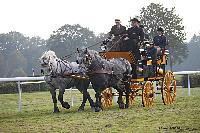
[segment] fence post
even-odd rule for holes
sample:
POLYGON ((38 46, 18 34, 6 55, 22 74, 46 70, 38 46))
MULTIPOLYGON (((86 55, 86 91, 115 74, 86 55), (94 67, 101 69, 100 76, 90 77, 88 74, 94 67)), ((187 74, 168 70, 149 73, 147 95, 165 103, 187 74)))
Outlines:
POLYGON ((72 91, 73 91, 71 86, 70 90, 70 94, 71 102, 71 106, 73 106, 73 97, 72 94, 73 96, 72 91))
POLYGON ((188 73, 188 96, 190 96, 190 78, 188 73))
POLYGON ((18 86, 19 97, 18 100, 18 107, 20 113, 22 109, 22 107, 21 95, 22 91, 20 85, 20 81, 17 82, 18 86))

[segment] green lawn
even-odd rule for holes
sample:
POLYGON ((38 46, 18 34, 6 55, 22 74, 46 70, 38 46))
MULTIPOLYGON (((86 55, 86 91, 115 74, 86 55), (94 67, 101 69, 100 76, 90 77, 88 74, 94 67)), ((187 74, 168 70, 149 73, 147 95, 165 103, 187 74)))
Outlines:
MULTIPOLYGON (((160 95, 156 95, 156 105, 154 108, 154 112, 142 107, 140 96, 136 98, 136 102, 133 106, 128 109, 118 109, 116 103, 110 108, 98 113, 91 110, 88 103, 84 112, 77 112, 78 107, 81 101, 81 94, 78 92, 74 92, 75 97, 75 101, 74 105, 71 109, 67 110, 61 108, 59 103, 60 113, 56 114, 52 114, 53 106, 51 97, 49 92, 25 93, 22 94, 22 112, 18 112, 18 94, 8 94, 0 95, 0 132, 67 132, 72 133, 87 132, 85 133, 92 132, 90 133, 97 132, 195 132, 193 133, 200 132, 200 88, 191 88, 191 95, 189 98, 187 95, 187 89, 178 88, 177 93, 177 101, 172 105, 163 105, 161 99, 160 95)), ((69 92, 66 92, 65 99, 69 101, 70 97, 69 92)), ((94 98, 94 92, 91 92, 93 96, 94 98)))

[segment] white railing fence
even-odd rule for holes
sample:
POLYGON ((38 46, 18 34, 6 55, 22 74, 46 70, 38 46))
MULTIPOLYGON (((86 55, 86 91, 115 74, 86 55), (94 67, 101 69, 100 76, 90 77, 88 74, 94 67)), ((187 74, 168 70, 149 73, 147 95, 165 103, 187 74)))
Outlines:
MULTIPOLYGON (((19 94, 17 95, 19 95, 18 102, 18 108, 20 112, 22 109, 22 93, 21 84, 28 84, 32 83, 30 84, 35 83, 39 84, 46 81, 44 81, 44 76, 40 76, 42 77, 22 77, 6 78, 0 78, 0 83, 3 82, 16 82, 18 86, 18 90, 19 94)), ((195 74, 200 73, 200 71, 182 71, 178 72, 174 72, 175 75, 186 75, 184 74, 188 75, 188 96, 190 96, 190 77, 189 79, 190 74, 195 74)), ((72 101, 71 101, 72 103, 71 103, 73 107, 73 102, 72 90, 74 89, 70 88, 70 96, 72 101)))
POLYGON ((0 78, 0 83, 3 82, 16 82, 18 86, 18 94, 19 92, 18 96, 19 94, 18 98, 19 96, 18 101, 18 110, 21 111, 22 109, 22 93, 21 84, 34 83, 40 83, 45 82, 44 80, 44 76, 40 77, 21 77, 7 78, 0 78), (26 81, 32 81, 30 82, 24 82, 26 81), (33 81, 37 81, 38 82, 33 82, 33 81))

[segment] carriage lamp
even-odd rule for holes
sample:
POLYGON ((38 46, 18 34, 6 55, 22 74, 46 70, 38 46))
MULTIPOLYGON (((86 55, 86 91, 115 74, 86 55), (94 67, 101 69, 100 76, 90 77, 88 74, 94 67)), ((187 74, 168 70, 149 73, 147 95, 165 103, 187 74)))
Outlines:
POLYGON ((169 55, 169 50, 165 50, 165 54, 168 55, 169 55))
POLYGON ((157 67, 157 73, 158 73, 162 75, 164 74, 164 72, 162 68, 157 67))
POLYGON ((139 73, 143 73, 143 69, 140 67, 139 66, 137 70, 139 73))

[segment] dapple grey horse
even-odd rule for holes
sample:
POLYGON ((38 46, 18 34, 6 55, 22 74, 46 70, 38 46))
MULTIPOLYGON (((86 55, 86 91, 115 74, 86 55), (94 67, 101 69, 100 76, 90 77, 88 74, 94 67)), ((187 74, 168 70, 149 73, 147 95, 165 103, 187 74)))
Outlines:
POLYGON ((131 64, 125 59, 121 58, 113 59, 109 61, 105 59, 102 58, 97 51, 85 49, 86 50, 79 50, 79 54, 77 58, 77 60, 79 64, 83 64, 86 66, 87 70, 87 74, 92 84, 92 86, 96 93, 95 96, 96 100, 95 111, 97 112, 101 111, 101 92, 105 89, 111 87, 115 88, 119 93, 118 102, 120 108, 128 108, 129 104, 129 100, 126 100, 126 104, 124 107, 124 104, 122 100, 123 92, 127 93, 126 94, 126 98, 128 99, 129 98, 130 88, 128 80, 129 80, 129 76, 127 76, 131 74, 131 64))
POLYGON ((76 87, 83 95, 83 100, 81 105, 78 110, 80 111, 85 109, 84 108, 84 107, 87 100, 88 98, 91 108, 95 107, 94 106, 94 103, 89 94, 87 91, 87 89, 89 86, 89 81, 86 77, 85 79, 81 78, 75 78, 70 76, 78 74, 80 77, 80 75, 84 75, 85 68, 84 67, 79 65, 75 62, 71 62, 65 61, 62 60, 57 57, 54 51, 47 51, 41 56, 40 61, 40 65, 46 70, 47 76, 46 74, 45 79, 46 83, 50 86, 50 92, 52 96, 52 99, 54 104, 54 108, 53 112, 59 112, 59 109, 57 105, 56 90, 58 88, 59 88, 59 92, 58 99, 63 107, 69 110, 70 106, 68 103, 68 102, 63 101, 63 95, 65 91, 66 88, 76 87))

